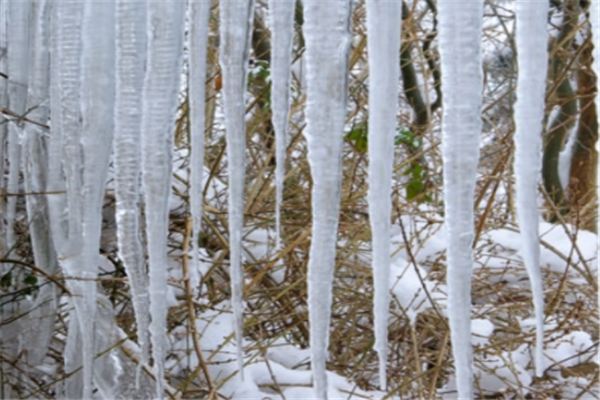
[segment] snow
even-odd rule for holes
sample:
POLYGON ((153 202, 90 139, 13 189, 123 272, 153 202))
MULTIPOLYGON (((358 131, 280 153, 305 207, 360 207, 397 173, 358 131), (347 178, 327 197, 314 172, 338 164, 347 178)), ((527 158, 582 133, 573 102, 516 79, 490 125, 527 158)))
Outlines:
POLYGON ((375 346, 379 359, 380 389, 385 390, 387 385, 386 378, 386 371, 388 347, 388 321, 390 297, 389 287, 390 277, 390 236, 392 173, 394 157, 394 139, 396 131, 396 112, 398 108, 398 84, 401 70, 398 61, 400 54, 401 12, 401 3, 376 0, 368 0, 367 4, 367 18, 369 62, 369 116, 368 120, 369 166, 369 188, 368 197, 370 222, 372 231, 374 284, 375 346))
MULTIPOLYGON (((116 5, 116 85, 115 114, 115 135, 113 145, 113 154, 115 186, 117 232, 119 255, 128 274, 138 332, 138 343, 140 347, 140 366, 149 362, 149 326, 150 322, 148 285, 146 275, 144 251, 140 238, 140 228, 141 194, 139 189, 141 174, 141 146, 142 113, 140 99, 143 91, 144 73, 146 58, 146 27, 147 5, 141 2, 118 1, 116 5)), ((139 367, 135 382, 139 383, 139 367)))
POLYGON ((312 196, 312 238, 309 252, 308 273, 308 292, 311 358, 315 387, 315 397, 322 399, 327 399, 327 378, 325 366, 327 356, 332 299, 332 289, 336 250, 336 243, 340 204, 342 148, 348 89, 348 67, 351 38, 350 28, 351 4, 346 0, 324 2, 308 2, 304 4, 305 22, 303 29, 306 42, 307 76, 306 138, 308 146, 308 158, 313 181, 312 196))
POLYGON ((473 198, 479 152, 479 143, 481 128, 481 110, 483 86, 481 48, 483 1, 470 1, 469 6, 457 7, 455 2, 440 0, 438 4, 439 38, 439 48, 441 59, 443 106, 442 139, 444 162, 444 200, 448 242, 448 311, 457 379, 458 397, 462 399, 472 398, 473 383, 472 360, 472 350, 470 341, 471 309, 471 280, 473 260, 472 247, 474 236, 473 198))
POLYGON ((285 172, 285 153, 288 139, 288 122, 290 111, 290 95, 294 13, 296 5, 295 0, 269 0, 269 21, 272 34, 271 41, 271 72, 272 86, 271 90, 272 118, 276 139, 276 244, 276 250, 281 250, 281 210, 285 172))
POLYGON ((244 204, 245 160, 246 133, 245 126, 245 94, 254 8, 253 0, 236 1, 230 0, 222 3, 220 13, 221 21, 220 28, 221 40, 220 61, 222 69, 223 83, 223 97, 225 117, 229 182, 229 195, 228 199, 229 219, 230 269, 236 342, 238 347, 237 352, 238 366, 243 381, 243 286, 242 243, 244 204))
POLYGON ((548 55, 546 34, 547 30, 548 3, 528 2, 517 2, 517 32, 516 39, 519 68, 517 87, 517 101, 515 105, 515 122, 516 126, 515 139, 516 146, 515 162, 517 213, 523 244, 521 249, 532 287, 537 326, 536 339, 536 374, 539 378, 543 374, 542 365, 544 337, 544 297, 540 267, 540 249, 539 245, 537 192, 541 169, 542 125, 544 114, 548 55))
POLYGON ((150 282, 149 282, 152 350, 157 377, 156 384, 157 396, 162 399, 164 384, 164 362, 166 347, 166 328, 167 306, 164 300, 167 294, 167 250, 168 218, 173 156, 173 130, 178 102, 178 96, 180 85, 180 72, 182 64, 185 17, 185 1, 173 1, 171 2, 148 2, 148 50, 143 95, 142 138, 142 186, 145 200, 146 230, 149 260, 150 282))

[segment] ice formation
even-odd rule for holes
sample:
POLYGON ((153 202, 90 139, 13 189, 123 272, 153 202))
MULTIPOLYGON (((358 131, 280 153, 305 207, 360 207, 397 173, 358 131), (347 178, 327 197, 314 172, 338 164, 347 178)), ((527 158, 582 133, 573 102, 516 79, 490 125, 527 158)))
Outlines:
POLYGON ((272 117, 276 140, 276 250, 281 249, 281 210, 285 172, 285 156, 288 133, 288 121, 290 110, 290 95, 294 13, 296 4, 295 0, 269 0, 269 19, 272 33, 271 44, 271 72, 272 86, 271 91, 272 117))
POLYGON ((178 103, 182 62, 186 7, 185 1, 178 0, 169 2, 148 2, 147 38, 148 42, 148 51, 142 101, 142 186, 144 194, 150 280, 149 284, 151 321, 150 328, 154 366, 157 375, 156 386, 158 398, 163 398, 164 378, 164 363, 166 347, 166 329, 167 307, 165 300, 167 293, 167 245, 169 202, 171 187, 173 148, 173 130, 178 103))
POLYGON ((444 162, 444 198, 448 245, 447 253, 448 267, 447 273, 448 289, 448 310, 457 380, 459 399, 472 399, 473 382, 472 351, 470 339, 471 309, 471 279, 473 263, 474 217, 473 213, 475 181, 479 155, 479 144, 481 128, 481 110, 483 90, 481 44, 483 8, 483 0, 473 0, 460 7, 452 0, 439 0, 438 5, 439 48, 441 59, 443 102, 442 138, 444 162))
POLYGON ((220 48, 220 58, 223 80, 223 96, 227 145, 227 150, 229 185, 228 201, 229 219, 230 270, 232 294, 232 304, 234 315, 235 335, 237 346, 238 366, 243 379, 243 281, 242 244, 244 205, 245 159, 246 132, 245 125, 245 97, 252 30, 254 14, 254 0, 224 0, 220 7, 220 33, 221 37, 220 48))
POLYGON ((336 0, 325 2, 306 2, 304 32, 306 43, 307 71, 307 103, 306 114, 307 126, 305 132, 308 148, 308 159, 313 179, 312 198, 312 237, 309 254, 308 271, 308 292, 311 358, 316 398, 327 399, 326 359, 328 350, 333 284, 339 215, 342 173, 342 149, 348 89, 348 68, 351 39, 350 25, 352 8, 350 0, 336 0))
POLYGON ((523 243, 521 251, 530 279, 533 294, 537 331, 535 355, 536 376, 543 376, 544 315, 544 298, 540 265, 539 214, 537 203, 537 190, 541 167, 542 131, 542 122, 544 115, 548 56, 546 27, 549 7, 547 2, 521 1, 517 3, 516 16, 516 40, 518 59, 517 101, 515 105, 515 122, 516 126, 515 139, 516 146, 515 159, 516 190, 518 219, 523 243))
POLYGON ((192 287, 196 288, 199 283, 198 239, 201 231, 203 207, 203 192, 204 188, 203 181, 204 158, 205 122, 205 99, 207 48, 208 26, 211 2, 206 0, 192 0, 188 4, 190 25, 189 42, 189 77, 188 84, 190 120, 191 149, 190 200, 193 219, 193 236, 192 240, 193 266, 190 276, 192 287))
MULTIPOLYGON (((115 172, 115 188, 117 231, 119 254, 128 276, 136 318, 139 345, 141 350, 140 365, 148 363, 149 343, 149 326, 150 322, 148 285, 145 264, 145 256, 140 237, 140 227, 141 195, 139 188, 141 175, 141 150, 142 116, 141 101, 143 89, 147 44, 146 33, 147 3, 119 0, 116 4, 116 60, 115 136, 113 146, 113 157, 115 172)), ((139 367, 136 381, 139 381, 139 367)))
POLYGON ((386 390, 386 369, 388 349, 388 321, 390 298, 389 284, 390 280, 390 260, 391 248, 390 235, 392 174, 394 151, 394 138, 396 126, 396 113, 398 106, 398 86, 400 71, 399 59, 400 55, 401 11, 401 3, 376 0, 367 0, 368 51, 369 57, 369 117, 368 121, 369 165, 369 190, 368 194, 369 212, 373 241, 373 264, 375 298, 374 303, 375 327, 375 348, 379 357, 380 389, 386 390))

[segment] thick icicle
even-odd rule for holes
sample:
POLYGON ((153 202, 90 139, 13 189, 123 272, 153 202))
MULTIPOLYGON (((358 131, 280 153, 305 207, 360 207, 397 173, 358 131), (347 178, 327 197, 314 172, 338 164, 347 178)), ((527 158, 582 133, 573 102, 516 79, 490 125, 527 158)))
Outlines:
POLYGON ((178 102, 183 51, 186 3, 182 0, 167 2, 148 1, 148 50, 143 95, 142 140, 142 181, 145 204, 146 226, 149 260, 150 282, 150 310, 151 318, 150 329, 155 370, 157 378, 157 396, 163 399, 167 308, 165 300, 167 293, 167 247, 169 200, 171 189, 171 184, 173 149, 173 130, 178 102))
POLYGON ((138 339, 141 355, 135 384, 139 383, 139 374, 141 366, 149 362, 149 326, 150 322, 148 285, 145 269, 145 257, 140 238, 140 215, 141 195, 139 190, 141 167, 142 97, 147 47, 146 34, 147 3, 118 0, 117 4, 116 47, 116 69, 115 134, 113 148, 115 175, 116 218, 119 254, 128 275, 137 325, 138 339))
POLYGON ((342 149, 347 102, 349 53, 351 41, 350 23, 351 19, 351 2, 346 0, 306 2, 304 32, 306 42, 307 80, 306 138, 308 145, 308 159, 313 179, 312 200, 312 236, 308 267, 308 280, 311 358, 316 398, 327 399, 326 361, 328 348, 332 298, 332 289, 335 261, 342 175, 342 149))
MULTIPOLYGON (((29 194, 26 198, 31 240, 36 266, 51 275, 58 271, 58 262, 51 233, 47 202, 44 195, 35 195, 31 193, 43 193, 46 189, 48 163, 46 129, 36 124, 28 123, 25 127, 25 135, 23 143, 25 190, 29 194)), ((50 3, 46 0, 40 0, 33 3, 31 38, 31 52, 29 74, 29 84, 27 102, 28 118, 44 125, 48 124, 50 105, 49 97, 50 71, 49 33, 50 27, 50 3)), ((54 284, 44 285, 45 278, 40 278, 42 285, 29 314, 30 320, 28 328, 24 333, 23 348, 27 350, 29 365, 38 366, 45 356, 52 337, 57 304, 54 284)))
MULTIPOLYGON (((8 4, 9 13, 8 24, 7 68, 8 82, 8 109, 13 113, 20 116, 24 116, 26 112, 26 105, 30 50, 29 44, 30 38, 30 25, 31 3, 27 1, 13 1, 8 4)), ((19 186, 19 175, 21 164, 21 150, 20 139, 23 135, 24 123, 17 119, 8 123, 8 151, 7 158, 9 165, 9 171, 7 187, 8 193, 17 193, 19 186)), ((7 248, 4 255, 11 251, 15 244, 14 223, 16 215, 16 196, 7 197, 6 213, 5 218, 6 222, 7 248)))
POLYGON ((517 25, 516 38, 518 61, 517 101, 515 107, 515 121, 516 125, 515 140, 516 147, 515 156, 516 190, 518 217, 522 241, 521 253, 531 282, 537 331, 535 355, 535 364, 536 374, 539 378, 543 373, 544 315, 544 297, 540 267, 539 212, 537 204, 537 189, 541 166, 542 130, 542 122, 544 115, 548 52, 547 51, 547 23, 549 2, 527 1, 517 1, 516 21, 517 25))
POLYGON ((203 181, 204 157, 205 123, 205 97, 207 66, 207 48, 208 26, 211 4, 209 0, 191 0, 189 4, 190 31, 189 48, 189 82, 188 82, 190 114, 191 156, 191 183, 190 188, 191 206, 193 221, 193 238, 192 242, 193 262, 193 269, 189 278, 194 289, 199 285, 198 239, 201 229, 203 206, 203 192, 204 188, 203 181))
POLYGON ((448 312, 451 331, 459 399, 471 399, 473 379, 471 337, 471 280, 473 259, 472 248, 474 237, 474 223, 473 200, 479 153, 479 144, 481 128, 481 110, 483 86, 481 59, 481 47, 483 0, 472 0, 461 6, 451 0, 439 0, 438 5, 439 36, 443 89, 443 114, 442 133, 444 164, 444 185, 448 248, 447 253, 448 265, 447 276, 449 296, 448 312))
POLYGON ((394 151, 394 139, 396 124, 396 112, 398 104, 398 90, 401 22, 401 3, 378 0, 367 0, 368 55, 369 67, 369 117, 368 121, 369 147, 369 190, 368 194, 369 210, 373 241, 373 262, 374 284, 375 348, 379 357, 380 388, 384 391, 386 387, 386 369, 388 349, 388 321, 390 297, 389 284, 391 246, 390 241, 391 201, 392 175, 394 151))
POLYGON ((223 78, 223 94, 227 147, 229 186, 228 206, 229 212, 230 270, 235 331, 237 346, 238 367, 243 380, 243 288, 242 243, 244 203, 245 157, 246 132, 245 127, 245 95, 253 17, 254 0, 224 0, 220 6, 220 17, 221 21, 220 30, 221 39, 220 46, 220 60, 223 78))
MULTIPOLYGON (((6 74, 8 70, 7 54, 8 40, 8 1, 4 0, 0 2, 0 72, 6 74)), ((3 171, 0 175, 0 189, 4 190, 6 188, 4 178, 5 144, 8 130, 7 119, 5 115, 0 112, 0 165, 3 171)), ((0 205, 0 254, 4 254, 7 249, 4 223, 1 223, 5 218, 5 210, 4 201, 0 201, 0 205)), ((8 109, 8 82, 6 78, 0 76, 0 109, 8 109)), ((11 266, 8 264, 2 264, 0 267, 0 273, 4 274, 11 266)))
MULTIPOLYGON (((64 170, 66 197, 66 205, 62 201, 62 196, 48 195, 51 221, 56 249, 62 269, 67 276, 82 277, 81 261, 83 192, 82 187, 83 152, 81 146, 81 134, 82 128, 80 106, 82 32, 83 4, 78 2, 53 1, 52 28, 56 41, 52 46, 51 62, 52 70, 51 107, 52 131, 49 158, 50 175, 48 185, 50 191, 60 188, 61 164, 64 170), (68 210, 68 218, 64 219, 64 204, 68 210), (67 222, 65 227, 62 222, 67 222)), ((83 363, 83 385, 72 383, 74 377, 65 384, 66 397, 79 398, 91 396, 92 380, 93 338, 82 335, 68 334, 66 347, 79 349, 83 363)), ((86 302, 91 300, 85 295, 89 285, 85 281, 69 280, 68 285, 73 295, 73 302, 79 327, 87 333, 93 334, 93 327, 87 327, 86 302)), ((65 368, 72 373, 68 368, 78 363, 79 355, 68 351, 65 355, 65 368)))
POLYGON ((115 2, 99 2, 91 0, 84 3, 82 26, 82 36, 80 105, 82 126, 81 145, 83 157, 82 193, 85 205, 82 210, 82 239, 81 256, 76 271, 77 275, 88 279, 77 283, 84 292, 83 306, 79 311, 85 313, 80 318, 84 350, 83 364, 84 368, 84 385, 83 398, 91 398, 92 386, 85 368, 91 368, 95 354, 94 345, 96 302, 96 290, 97 284, 94 280, 98 274, 98 252, 100 241, 103 200, 114 128, 114 97, 115 83, 114 79, 115 61, 115 2))
POLYGON ((272 86, 271 90, 272 118, 276 140, 276 250, 281 248, 281 210, 283 190, 285 175, 285 153, 287 142, 288 121, 290 110, 290 94, 292 54, 295 0, 269 0, 269 21, 272 34, 271 43, 272 47, 271 56, 271 72, 272 86))

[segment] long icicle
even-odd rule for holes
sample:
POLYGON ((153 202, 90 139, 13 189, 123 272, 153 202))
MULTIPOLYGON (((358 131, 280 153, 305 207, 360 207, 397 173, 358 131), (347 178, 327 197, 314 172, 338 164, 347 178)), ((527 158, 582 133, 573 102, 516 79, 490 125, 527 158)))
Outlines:
MULTIPOLYGON (((23 163, 25 187, 27 193, 26 200, 30 236, 36 265, 51 276, 58 271, 58 263, 51 232, 47 201, 44 195, 31 195, 31 193, 42 193, 46 191, 48 164, 46 129, 34 124, 26 124, 25 129, 25 137, 23 143, 23 163)), ((27 100, 28 118, 45 125, 48 123, 50 111, 49 91, 50 77, 50 4, 48 0, 39 0, 33 4, 31 35, 31 52, 29 74, 29 86, 27 100)), ((33 366, 41 365, 51 341, 57 305, 55 285, 44 285, 45 278, 29 315, 31 320, 23 342, 23 347, 28 350, 28 363, 33 366)))
MULTIPOLYGON (((98 261, 102 220, 102 208, 114 130, 115 52, 115 3, 87 0, 84 4, 82 28, 81 77, 80 105, 81 109, 82 132, 80 145, 83 153, 82 190, 84 202, 82 213, 82 242, 80 264, 77 268, 79 276, 87 280, 78 282, 84 289, 84 302, 81 332, 84 342, 91 342, 91 353, 84 354, 84 367, 93 364, 96 353, 95 344, 96 322, 96 297, 98 269, 98 261)), ((82 398, 87 399, 92 397, 92 388, 86 379, 82 398)))
MULTIPOLYGON (((7 62, 8 86, 8 109, 20 116, 25 115, 28 84, 28 77, 30 50, 29 44, 30 34, 30 25, 31 3, 27 1, 8 2, 9 18, 8 25, 7 62)), ((8 151, 7 158, 9 165, 9 171, 7 187, 8 193, 18 193, 21 164, 21 149, 20 138, 23 134, 25 124, 17 119, 9 122, 8 127, 8 151)), ((7 245, 3 256, 12 251, 16 241, 15 237, 14 226, 16 215, 16 196, 7 197, 6 213, 5 213, 7 245)))
POLYGON ((118 0, 116 6, 116 73, 115 132, 113 151, 115 174, 116 217, 119 254, 129 277, 133 304, 135 312, 140 350, 140 361, 136 375, 136 388, 139 388, 139 379, 142 366, 149 362, 149 326, 150 322, 149 297, 144 253, 140 238, 140 226, 141 196, 139 186, 141 175, 141 150, 142 114, 141 101, 143 88, 147 46, 146 41, 146 29, 147 3, 118 0))
POLYGON ((220 46, 220 60, 223 78, 223 96, 227 145, 227 152, 229 183, 228 207, 229 213, 230 269, 235 336, 237 345, 237 357, 238 367, 243 381, 243 283, 242 244, 244 201, 245 157, 246 132, 245 127, 245 96, 250 45, 250 40, 252 31, 254 0, 223 0, 220 5, 220 17, 221 21, 220 30, 221 39, 220 46))
POLYGON ((342 177, 342 149, 347 100, 349 55, 351 40, 351 2, 347 0, 305 2, 304 34, 306 42, 307 72, 307 102, 306 114, 307 126, 305 132, 308 145, 308 158, 313 181, 312 196, 312 237, 309 254, 308 271, 308 290, 311 360, 316 398, 327 399, 326 361, 328 348, 333 286, 342 177))
POLYGON ((517 1, 516 20, 516 38, 518 61, 517 101, 515 107, 515 122, 516 126, 515 139, 516 148, 515 155, 516 192, 519 227, 523 243, 521 252, 531 283, 535 311, 536 329, 535 370, 538 377, 542 376, 544 368, 543 361, 544 327, 544 298, 540 265, 539 214, 537 203, 537 190, 541 167, 542 133, 542 122, 544 115, 548 56, 547 45, 547 23, 549 2, 525 1, 517 1))
POLYGON ((369 150, 369 190, 368 194, 369 212, 373 241, 373 262, 374 284, 375 348, 379 357, 380 389, 386 390, 386 369, 388 349, 388 321, 390 297, 389 285, 391 245, 390 239, 392 174, 394 151, 394 137, 396 125, 396 112, 398 105, 398 86, 400 67, 398 62, 400 55, 401 13, 401 3, 381 0, 367 0, 367 20, 369 75, 369 103, 368 136, 369 150))
POLYGON ((473 377, 471 337, 471 280, 473 263, 474 217, 474 193, 479 153, 482 96, 483 90, 481 45, 483 6, 483 0, 472 0, 461 6, 451 0, 439 0, 438 5, 439 15, 439 45, 441 61, 443 100, 443 112, 442 135, 444 162, 444 190, 448 248, 447 252, 448 266, 447 274, 448 288, 448 312, 459 399, 472 399, 473 377))
POLYGON ((281 250, 281 210, 285 172, 285 153, 288 135, 288 122, 290 110, 290 94, 292 54, 295 0, 269 0, 269 19, 272 36, 271 41, 272 48, 271 55, 271 70, 272 86, 271 90, 272 118, 276 141, 276 245, 276 250, 281 250))
POLYGON ((169 202, 171 183, 173 151, 173 129, 177 110, 183 52, 183 45, 185 21, 185 1, 178 0, 170 2, 148 1, 148 51, 143 96, 142 141, 142 182, 144 194, 150 277, 150 308, 151 318, 150 329, 156 378, 157 397, 164 398, 164 364, 166 349, 166 328, 167 308, 164 300, 167 294, 167 245, 169 202))
POLYGON ((193 270, 190 274, 192 288, 196 289, 199 284, 199 278, 198 239, 201 231, 203 207, 203 195, 204 187, 203 182, 205 134, 205 106, 207 63, 207 43, 211 2, 207 0, 190 0, 188 7, 190 23, 189 44, 189 80, 188 84, 189 96, 188 96, 190 115, 191 155, 191 182, 190 189, 191 207, 193 222, 193 238, 192 242, 193 262, 193 270))

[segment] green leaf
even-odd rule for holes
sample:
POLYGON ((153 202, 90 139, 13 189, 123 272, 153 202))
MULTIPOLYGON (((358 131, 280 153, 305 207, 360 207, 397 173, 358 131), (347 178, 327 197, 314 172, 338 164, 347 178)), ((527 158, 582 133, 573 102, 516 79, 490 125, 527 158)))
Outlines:
POLYGON ((23 283, 27 284, 28 285, 33 285, 37 284, 38 280, 34 275, 28 275, 23 279, 23 283))
POLYGON ((12 278, 12 272, 8 272, 0 278, 0 287, 5 288, 11 286, 12 278))
POLYGON ((359 152, 363 153, 367 151, 368 147, 368 133, 367 124, 363 122, 358 122, 352 130, 346 134, 345 138, 353 143, 355 147, 359 152))
POLYGON ((424 183, 421 181, 417 180, 413 180, 411 181, 410 181, 406 188, 406 196, 407 200, 411 200, 423 193, 424 189, 424 183))

